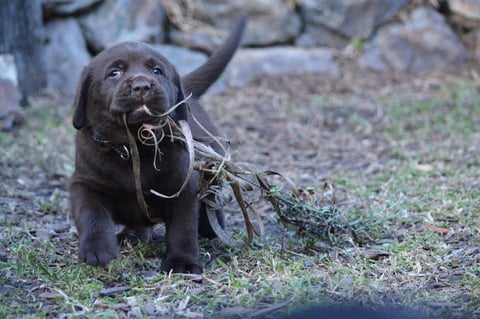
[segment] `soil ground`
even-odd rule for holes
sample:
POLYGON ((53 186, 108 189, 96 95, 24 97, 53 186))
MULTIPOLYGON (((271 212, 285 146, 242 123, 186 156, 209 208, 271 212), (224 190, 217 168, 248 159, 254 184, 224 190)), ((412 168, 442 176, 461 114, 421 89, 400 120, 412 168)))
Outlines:
MULTIPOLYGON (((115 266, 147 281, 138 284, 111 269, 93 271, 78 263, 76 252, 78 242, 75 229, 69 214, 67 185, 74 161, 73 137, 75 132, 70 126, 72 109, 58 106, 48 98, 36 100, 25 113, 26 123, 14 132, 0 134, 1 152, 0 161, 0 283, 0 317, 30 316, 61 317, 75 316, 140 317, 163 317, 264 316, 290 312, 297 305, 309 305, 328 300, 418 308, 423 316, 453 318, 480 316, 479 242, 480 136, 480 100, 474 71, 457 71, 455 75, 435 73, 414 75, 370 74, 360 70, 349 69, 338 79, 315 76, 291 76, 258 79, 248 87, 227 89, 223 94, 203 97, 206 107, 232 145, 232 155, 235 160, 252 164, 260 169, 279 171, 302 187, 312 187, 320 193, 325 182, 334 186, 335 205, 351 216, 364 215, 366 221, 377 219, 371 241, 363 245, 339 245, 315 242, 308 250, 298 234, 285 232, 271 207, 264 203, 257 208, 266 226, 264 239, 257 239, 250 250, 227 249, 217 242, 202 241, 202 257, 206 265, 206 273, 203 283, 179 283, 175 277, 163 277, 155 271, 163 254, 151 245, 138 252, 135 248, 124 248, 121 259, 132 253, 135 261, 115 266), (261 253, 286 264, 280 268, 258 265, 261 253), (133 298, 161 292, 168 291, 160 304, 133 298), (85 271, 67 280, 62 277, 79 269, 85 271), (121 289, 110 296, 101 295, 110 287, 121 289), (275 278, 260 297, 260 290, 269 282, 269 278, 275 278), (292 274, 277 278, 286 268, 292 274), (300 264, 298 272, 288 268, 300 264), (205 301, 197 294, 209 295, 205 301), (317 292, 321 299, 311 298, 317 292), (298 281, 303 276, 309 280, 298 281)), ((227 221, 228 229, 242 236, 244 228, 241 214, 230 208, 227 221)), ((159 242, 161 247, 162 231, 159 227, 159 242)))

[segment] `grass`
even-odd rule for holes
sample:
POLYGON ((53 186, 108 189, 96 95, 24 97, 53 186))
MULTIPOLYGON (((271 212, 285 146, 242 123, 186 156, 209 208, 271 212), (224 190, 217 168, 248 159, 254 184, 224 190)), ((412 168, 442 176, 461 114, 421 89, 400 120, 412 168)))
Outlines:
MULTIPOLYGON (((360 304, 370 307, 395 306, 407 307, 425 316, 455 318, 479 316, 480 273, 478 248, 480 244, 480 172, 479 168, 480 98, 474 83, 458 78, 433 95, 419 99, 402 96, 374 97, 373 101, 383 108, 381 121, 358 113, 353 106, 343 105, 345 121, 335 134, 355 134, 379 142, 378 167, 356 168, 339 162, 326 178, 338 191, 345 190, 346 195, 337 205, 352 220, 362 217, 369 229, 371 240, 360 245, 350 242, 334 245, 318 240, 306 240, 290 229, 279 235, 267 233, 265 238, 255 238, 249 248, 226 248, 217 242, 201 241, 201 258, 207 265, 202 284, 188 276, 163 274, 158 271, 164 252, 163 241, 123 249, 121 256, 104 269, 93 268, 79 263, 76 253, 78 241, 70 220, 65 184, 72 171, 73 156, 72 141, 74 132, 67 116, 56 108, 34 106, 27 111, 27 124, 14 133, 0 133, 0 176, 4 181, 0 188, 0 318, 80 316, 108 318, 121 316, 194 318, 224 316, 254 317, 264 315, 274 317, 313 305, 360 304), (109 295, 107 288, 117 287, 120 291, 109 295)), ((328 121, 335 118, 335 102, 311 96, 311 107, 318 107, 328 121)), ((358 158, 369 155, 358 151, 358 158)), ((308 123, 318 127, 312 117, 308 123)), ((323 184, 319 182, 314 188, 321 189, 323 184)), ((239 153, 249 155, 243 148, 239 153)), ((234 236, 245 236, 241 231, 234 236)))

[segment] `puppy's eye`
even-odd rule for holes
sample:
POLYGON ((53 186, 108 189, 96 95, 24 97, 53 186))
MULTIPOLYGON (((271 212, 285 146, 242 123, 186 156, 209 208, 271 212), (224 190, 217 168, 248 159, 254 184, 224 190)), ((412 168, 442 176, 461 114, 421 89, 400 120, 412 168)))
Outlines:
POLYGON ((164 73, 162 69, 158 67, 153 67, 152 69, 152 73, 156 75, 163 75, 164 73))
POLYGON ((115 78, 121 75, 121 70, 117 69, 113 69, 113 71, 112 69, 108 75, 109 78, 115 78))

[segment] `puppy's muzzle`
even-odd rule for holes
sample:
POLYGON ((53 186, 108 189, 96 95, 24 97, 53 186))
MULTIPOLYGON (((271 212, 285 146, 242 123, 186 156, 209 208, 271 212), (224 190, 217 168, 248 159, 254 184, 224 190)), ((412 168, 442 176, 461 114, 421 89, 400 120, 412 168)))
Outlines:
POLYGON ((148 78, 144 76, 137 76, 132 79, 131 86, 131 95, 135 98, 141 100, 148 98, 151 93, 152 89, 152 84, 148 78))
POLYGON ((155 85, 155 80, 143 74, 138 74, 125 79, 118 87, 114 94, 112 102, 110 106, 110 112, 114 120, 119 123, 122 124, 121 120, 124 114, 127 114, 131 122, 137 123, 148 119, 148 115, 143 110, 145 105, 154 109, 159 101, 162 101, 163 96, 161 88, 157 85, 155 85))

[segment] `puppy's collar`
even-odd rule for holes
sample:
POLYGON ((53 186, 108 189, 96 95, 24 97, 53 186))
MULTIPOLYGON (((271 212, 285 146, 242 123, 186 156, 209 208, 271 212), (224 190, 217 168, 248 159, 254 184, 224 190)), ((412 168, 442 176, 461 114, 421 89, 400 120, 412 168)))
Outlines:
POLYGON ((130 152, 128 146, 124 144, 120 144, 112 143, 104 139, 98 132, 94 131, 93 130, 91 136, 93 140, 93 141, 103 147, 108 147, 114 151, 119 155, 121 159, 125 160, 129 160, 130 158, 130 152))

